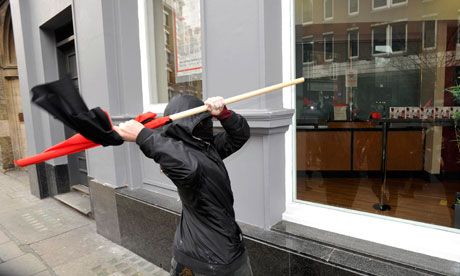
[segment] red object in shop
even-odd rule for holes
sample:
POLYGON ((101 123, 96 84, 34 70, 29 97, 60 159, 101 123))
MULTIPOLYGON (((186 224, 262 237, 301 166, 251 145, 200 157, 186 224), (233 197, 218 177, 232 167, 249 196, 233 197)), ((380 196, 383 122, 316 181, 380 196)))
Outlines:
POLYGON ((382 117, 381 113, 379 112, 371 112, 370 115, 371 119, 381 119, 382 117))

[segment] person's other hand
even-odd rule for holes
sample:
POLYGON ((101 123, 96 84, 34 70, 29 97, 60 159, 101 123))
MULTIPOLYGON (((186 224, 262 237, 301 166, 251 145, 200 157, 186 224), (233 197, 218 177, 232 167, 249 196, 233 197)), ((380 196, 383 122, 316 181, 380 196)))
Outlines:
POLYGON ((221 113, 225 106, 223 97, 217 96, 219 97, 211 97, 209 98, 204 102, 212 116, 217 116, 221 113))
POLYGON ((140 132, 144 127, 144 125, 134 120, 131 120, 121 123, 117 126, 113 126, 113 128, 123 139, 123 140, 131 142, 135 142, 137 137, 140 132))

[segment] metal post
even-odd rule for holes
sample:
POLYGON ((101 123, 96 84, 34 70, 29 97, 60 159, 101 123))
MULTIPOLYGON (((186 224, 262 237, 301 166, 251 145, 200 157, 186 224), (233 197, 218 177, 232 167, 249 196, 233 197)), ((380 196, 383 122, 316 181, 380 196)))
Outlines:
POLYGON ((381 188, 380 199, 379 203, 377 203, 373 205, 374 209, 382 211, 386 211, 391 209, 392 208, 388 205, 384 203, 384 198, 386 187, 387 163, 387 142, 388 126, 389 122, 384 119, 382 123, 382 163, 381 167, 382 177, 382 183, 381 188))

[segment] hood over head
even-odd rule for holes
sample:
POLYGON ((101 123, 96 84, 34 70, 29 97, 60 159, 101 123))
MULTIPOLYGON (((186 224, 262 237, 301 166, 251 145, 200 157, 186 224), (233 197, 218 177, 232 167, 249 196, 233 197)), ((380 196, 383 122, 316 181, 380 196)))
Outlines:
MULTIPOLYGON (((207 111, 202 113, 174 121, 166 127, 165 133, 166 135, 178 138, 184 140, 193 136, 206 140, 209 138, 209 128, 211 125, 211 136, 212 134, 212 123, 211 114, 207 111)), ((204 105, 203 101, 191 95, 179 95, 172 98, 166 107, 164 113, 165 116, 167 116, 200 106, 204 105)))

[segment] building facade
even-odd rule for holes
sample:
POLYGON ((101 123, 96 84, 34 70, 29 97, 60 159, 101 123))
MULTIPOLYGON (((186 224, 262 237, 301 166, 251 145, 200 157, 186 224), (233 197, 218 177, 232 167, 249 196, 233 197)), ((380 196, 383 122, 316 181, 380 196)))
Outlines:
POLYGON ((26 147, 24 123, 22 108, 22 104, 19 91, 19 86, 15 48, 12 25, 11 15, 9 1, 0 1, 0 37, 2 38, 0 41, 0 113, 0 170, 6 170, 14 168, 14 160, 25 156, 26 147))
MULTIPOLYGON (((459 6, 454 0, 351 0, 241 1, 170 0, 106 1, 80 0, 13 0, 11 5, 28 153, 35 154, 71 136, 73 132, 30 103, 29 91, 33 86, 70 75, 90 108, 100 106, 109 112, 115 125, 145 111, 162 112, 169 99, 177 94, 192 94, 204 99, 213 96, 227 97, 302 76, 307 79, 304 84, 229 106, 246 117, 251 128, 251 138, 243 148, 225 161, 232 183, 237 221, 241 224, 255 275, 353 275, 458 274, 460 270, 460 232, 455 227, 455 192, 460 192, 456 146, 451 140, 455 132, 454 120, 450 118, 423 120, 414 116, 390 120, 390 108, 438 108, 458 105, 445 89, 456 85, 459 6)), ((32 194, 41 197, 66 195, 76 185, 88 186, 92 213, 99 233, 166 269, 170 267, 171 247, 176 224, 180 218, 181 207, 176 188, 153 161, 144 157, 135 144, 126 143, 121 146, 92 149, 80 154, 59 158, 29 167, 32 194)))

